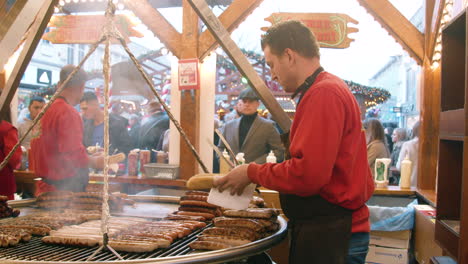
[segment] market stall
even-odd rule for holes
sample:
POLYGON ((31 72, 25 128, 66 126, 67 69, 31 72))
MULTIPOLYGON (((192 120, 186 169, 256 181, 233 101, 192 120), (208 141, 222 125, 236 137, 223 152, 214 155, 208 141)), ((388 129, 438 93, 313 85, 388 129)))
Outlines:
MULTIPOLYGON (((421 112, 423 121, 419 152, 420 162, 417 188, 403 189, 396 187, 377 188, 375 193, 390 196, 415 194, 428 203, 438 207, 435 236, 445 251, 461 263, 465 263, 468 258, 466 251, 467 233, 461 226, 466 226, 466 181, 462 180, 465 173, 463 169, 466 135, 464 128, 466 120, 465 97, 465 45, 466 18, 463 1, 425 1, 426 25, 424 34, 420 32, 387 1, 358 0, 369 13, 375 17, 418 63, 423 66, 422 84, 420 89, 422 106, 421 112), (441 50, 442 43, 452 48, 441 50), (441 29, 444 25, 446 29, 441 37, 441 29), (441 71, 440 64, 445 66, 441 71)), ((180 59, 196 58, 203 59, 217 44, 216 40, 222 42, 224 36, 216 33, 217 26, 211 32, 207 30, 201 33, 197 15, 187 1, 183 1, 184 17, 184 33, 177 33, 148 2, 149 1, 125 1, 129 8, 135 12, 166 45, 170 51, 180 59)), ((55 1, 43 1, 43 6, 34 6, 24 20, 13 23, 12 19, 7 21, 9 26, 16 26, 25 32, 25 25, 31 24, 34 35, 27 38, 19 62, 12 71, 12 77, 7 79, 0 101, 4 113, 15 93, 15 89, 50 17, 51 17, 55 1)), ((138 184, 184 188, 186 180, 199 170, 197 159, 189 145, 180 144, 180 155, 181 180, 144 179, 136 177, 125 176, 110 178, 109 182, 125 184, 138 184)), ((200 150, 200 116, 200 112, 192 110, 201 107, 201 90, 181 91, 179 102, 181 109, 181 125, 196 150, 200 150)), ((232 1, 232 5, 225 12, 221 24, 231 32, 262 1, 232 1)), ((285 226, 282 222, 282 233, 267 241, 267 246, 253 243, 249 252, 259 252, 276 243, 276 238, 283 235, 285 226)), ((2 64, 11 54, 21 39, 23 31, 19 32, 14 36, 8 36, 16 43, 4 49, 10 53, 0 57, 2 64)), ((237 58, 240 68, 246 67, 245 72, 250 81, 261 87, 260 80, 254 76, 254 71, 248 69, 247 62, 237 58)), ((16 171, 18 182, 33 182, 35 175, 31 172, 16 171)), ((259 93, 269 109, 274 104, 272 97, 265 93, 259 93)), ((232 258, 212 258, 213 254, 200 255, 200 259, 225 261, 232 258)), ((223 257, 234 253, 235 258, 246 256, 245 252, 238 252, 227 250, 223 257)), ((231 48, 230 57, 240 57, 239 53, 224 41, 224 48, 231 48)), ((168 263, 177 260, 185 261, 186 256, 167 258, 168 263)), ((43 250, 38 243, 34 243, 37 252, 43 250)), ((27 255, 33 254, 26 247, 23 252, 27 255)), ((282 126, 287 127, 288 119, 283 119, 282 126)), ((92 181, 101 181, 101 177, 91 177, 92 181)), ((131 258, 139 258, 143 256, 132 254, 131 258)), ((285 117, 279 111, 275 111, 278 116, 285 117)), ((199 13, 203 13, 202 9, 195 7, 199 13)), ((144 261, 150 262, 155 260, 149 259, 144 261)), ((193 5, 196 1, 188 1, 193 5)), ((214 27, 208 23, 206 27, 214 27)))

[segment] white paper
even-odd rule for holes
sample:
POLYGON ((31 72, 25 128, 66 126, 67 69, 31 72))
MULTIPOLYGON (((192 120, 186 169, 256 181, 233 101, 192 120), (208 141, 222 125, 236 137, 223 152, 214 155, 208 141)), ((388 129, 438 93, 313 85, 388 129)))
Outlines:
POLYGON ((211 190, 208 197, 207 202, 213 204, 229 209, 240 210, 248 208, 250 202, 253 196, 256 186, 256 184, 250 184, 245 188, 243 192, 240 196, 236 194, 231 196, 230 189, 225 190, 221 193, 217 188, 211 188, 211 190))

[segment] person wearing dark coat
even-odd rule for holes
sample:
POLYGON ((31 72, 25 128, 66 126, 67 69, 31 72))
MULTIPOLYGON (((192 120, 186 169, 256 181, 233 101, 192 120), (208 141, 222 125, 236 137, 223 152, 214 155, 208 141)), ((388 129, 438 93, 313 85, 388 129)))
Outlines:
MULTIPOLYGON (((80 107, 83 117, 83 124, 84 128, 83 137, 83 143, 85 147, 94 146, 97 144, 102 148, 104 145, 104 114, 100 107, 96 95, 92 92, 86 92, 82 98, 80 103, 80 107)), ((123 119, 113 114, 109 114, 109 148, 110 154, 121 152, 127 155, 133 145, 126 126, 128 124, 123 119)))
MULTIPOLYGON (((140 125, 139 132, 139 137, 138 147, 143 150, 144 149, 149 150, 161 150, 161 144, 159 144, 162 140, 162 138, 166 130, 169 129, 169 119, 166 113, 163 111, 159 102, 153 101, 148 105, 148 111, 150 115, 142 120, 140 125)), ((151 163, 156 161, 155 153, 152 151, 151 158, 151 163)))

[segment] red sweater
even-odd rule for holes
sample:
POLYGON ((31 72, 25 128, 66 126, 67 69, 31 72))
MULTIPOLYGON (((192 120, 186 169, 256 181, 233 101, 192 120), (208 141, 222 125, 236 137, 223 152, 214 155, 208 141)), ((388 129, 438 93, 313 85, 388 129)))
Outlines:
POLYGON ((58 98, 51 106, 42 118, 40 122, 39 134, 34 136, 31 142, 31 153, 34 165, 34 169, 37 176, 53 180, 60 180, 74 176, 77 168, 84 168, 88 166, 88 157, 82 140, 83 134, 83 127, 82 120, 77 111, 62 98, 58 98))
POLYGON ((303 196, 319 195, 331 203, 335 204, 354 211, 353 216, 352 232, 369 232, 369 212, 365 203, 373 193, 374 185, 367 159, 365 133, 362 128, 359 105, 345 83, 337 77, 327 72, 322 72, 304 96, 297 108, 295 116, 290 132, 290 159, 278 164, 266 164, 260 165, 251 163, 248 168, 248 176, 253 182, 282 193, 303 196))
MULTIPOLYGON (((14 198, 14 194, 16 191, 16 184, 14 175, 13 170, 19 168, 21 164, 22 154, 20 146, 14 153, 4 168, 0 172, 0 195, 8 196, 8 199, 13 200, 14 198)), ((5 121, 0 121, 0 161, 3 161, 4 159, 10 152, 18 141, 18 133, 16 128, 12 126, 9 122, 5 121)))

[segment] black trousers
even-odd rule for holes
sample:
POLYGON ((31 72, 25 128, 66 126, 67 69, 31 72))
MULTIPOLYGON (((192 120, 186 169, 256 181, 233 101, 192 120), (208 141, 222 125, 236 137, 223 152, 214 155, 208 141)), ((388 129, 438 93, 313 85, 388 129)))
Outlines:
POLYGON ((319 196, 302 197, 291 195, 281 195, 281 204, 286 216, 290 219, 289 226, 291 242, 290 245, 289 260, 289 264, 345 264, 348 253, 349 242, 351 235, 352 211, 330 203, 319 196))

